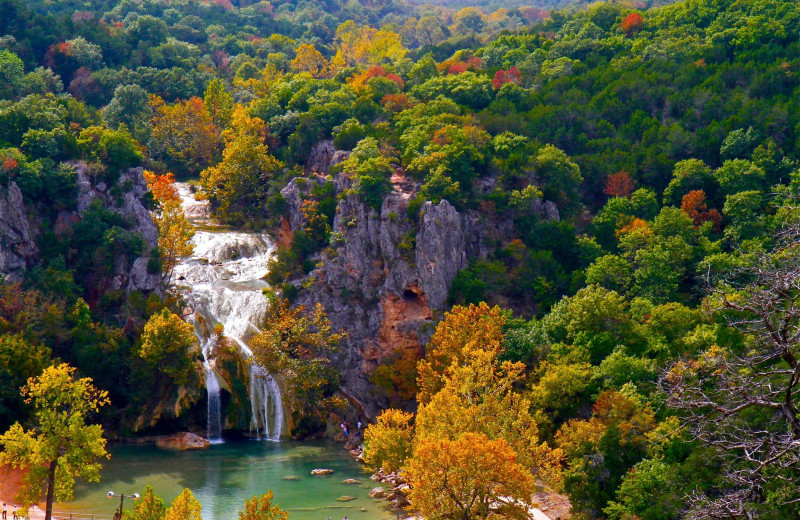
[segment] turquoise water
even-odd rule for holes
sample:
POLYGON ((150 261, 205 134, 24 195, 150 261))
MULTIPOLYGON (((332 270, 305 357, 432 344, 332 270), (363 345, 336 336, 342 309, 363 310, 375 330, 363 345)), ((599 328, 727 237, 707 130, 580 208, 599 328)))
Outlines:
MULTIPOLYGON (((327 441, 295 442, 287 441, 279 443, 248 441, 235 441, 211 446, 208 450, 179 452, 164 451, 153 446, 109 445, 111 459, 105 463, 100 483, 77 485, 74 502, 57 504, 54 509, 67 518, 71 511, 75 520, 93 517, 98 520, 109 519, 119 504, 119 499, 108 499, 106 493, 111 490, 118 494, 142 493, 146 485, 152 485, 155 491, 167 504, 185 488, 189 488, 202 505, 203 520, 235 520, 247 499, 271 489, 274 494, 274 502, 289 513, 290 520, 342 520, 346 515, 351 520, 387 520, 394 518, 386 502, 369 498, 368 493, 375 486, 360 464, 342 450, 342 445, 327 441), (335 470, 331 476, 310 476, 313 468, 326 468, 335 470), (359 480, 360 484, 341 484, 347 478, 359 480), (354 496, 355 500, 343 501, 336 500, 346 496, 354 496), (294 481, 283 477, 298 477, 294 481)), ((129 510, 135 503, 126 497, 124 509, 129 510)))

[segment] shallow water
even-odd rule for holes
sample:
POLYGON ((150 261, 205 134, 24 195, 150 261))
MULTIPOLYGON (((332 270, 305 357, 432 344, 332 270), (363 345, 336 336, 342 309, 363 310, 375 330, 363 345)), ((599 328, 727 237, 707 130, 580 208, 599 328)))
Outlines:
MULTIPOLYGON (((55 511, 73 514, 73 520, 92 517, 99 520, 110 518, 119 503, 119 499, 107 499, 106 494, 110 489, 119 494, 142 493, 148 483, 168 505, 184 488, 189 488, 202 505, 203 520, 235 520, 247 499, 272 489, 275 503, 288 512, 290 520, 340 520, 346 516, 351 520, 388 520, 393 518, 386 502, 369 498, 368 493, 375 485, 360 464, 342 450, 342 445, 327 441, 297 442, 287 441, 279 442, 227 441, 203 451, 172 452, 161 450, 153 446, 110 445, 111 460, 105 463, 100 483, 76 486, 74 502, 55 505, 55 511), (327 468, 335 470, 331 476, 310 476, 313 468, 327 468), (359 485, 341 484, 347 478, 359 479, 359 485), (344 496, 355 496, 354 500, 344 502, 336 500, 344 496), (283 477, 298 477, 294 481, 283 477)), ((132 508, 135 501, 125 498, 125 510, 132 508)))

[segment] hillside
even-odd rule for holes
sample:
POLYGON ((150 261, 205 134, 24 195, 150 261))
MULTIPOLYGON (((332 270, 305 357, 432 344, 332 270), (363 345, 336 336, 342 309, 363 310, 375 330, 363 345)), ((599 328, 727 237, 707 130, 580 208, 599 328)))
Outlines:
MULTIPOLYGON (((313 437, 368 416, 366 462, 373 469, 406 470, 412 510, 434 518, 449 484, 437 480, 430 464, 512 473, 520 486, 492 492, 528 500, 541 482, 570 496, 575 519, 788 518, 798 515, 797 397, 798 193, 800 186, 800 7, 790 0, 686 0, 661 6, 617 3, 461 6, 381 2, 59 2, 0 0, 0 378, 0 431, 31 416, 17 389, 55 361, 66 361, 111 393, 111 404, 96 419, 117 437, 191 429, 205 434, 214 380, 221 427, 229 434, 247 434, 248 417, 255 417, 254 384, 283 398, 280 414, 293 438, 313 437), (267 232, 276 244, 265 282, 223 273, 222 295, 245 286, 267 310, 235 331, 222 327, 220 308, 202 315, 173 271, 193 251, 192 230, 180 206, 192 195, 230 232, 267 232), (479 465, 493 457, 506 462, 496 467, 479 465)), ((248 262, 247 250, 220 247, 197 265, 248 262)), ((473 517, 523 514, 491 501, 473 517)), ((442 518, 465 517, 455 500, 442 518)), ((271 249, 258 237, 261 258, 271 249)))

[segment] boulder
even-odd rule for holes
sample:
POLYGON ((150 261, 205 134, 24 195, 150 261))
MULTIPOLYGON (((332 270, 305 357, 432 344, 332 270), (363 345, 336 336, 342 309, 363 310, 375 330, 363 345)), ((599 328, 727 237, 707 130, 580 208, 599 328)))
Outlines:
POLYGON ((311 471, 311 475, 319 476, 324 475, 329 475, 335 472, 331 469, 314 469, 311 471))
POLYGON ((156 441, 156 445, 160 448, 165 449, 181 451, 197 449, 204 449, 210 446, 210 442, 205 438, 190 432, 182 432, 169 436, 160 438, 156 441))
POLYGON ((369 496, 373 498, 384 498, 386 495, 384 488, 380 487, 376 487, 370 491, 369 496))
POLYGON ((347 479, 343 481, 342 480, 342 484, 360 484, 360 481, 359 481, 355 479, 347 479))

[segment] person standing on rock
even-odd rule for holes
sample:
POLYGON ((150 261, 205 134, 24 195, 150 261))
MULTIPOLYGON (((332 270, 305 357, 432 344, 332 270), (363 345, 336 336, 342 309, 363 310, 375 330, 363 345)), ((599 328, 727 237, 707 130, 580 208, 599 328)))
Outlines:
POLYGON ((4 502, 2 505, 2 520, 6 520, 7 518, 7 504, 4 502))

